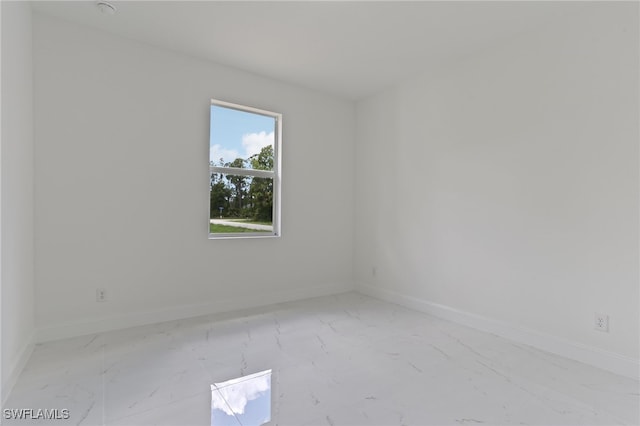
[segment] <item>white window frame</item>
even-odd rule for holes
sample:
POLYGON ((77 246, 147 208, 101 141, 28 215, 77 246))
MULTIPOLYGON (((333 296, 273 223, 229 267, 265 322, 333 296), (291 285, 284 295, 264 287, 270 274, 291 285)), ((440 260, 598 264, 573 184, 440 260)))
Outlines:
MULTIPOLYGON (((281 237, 281 160, 282 126, 282 114, 243 105, 237 104, 215 99, 211 99, 211 105, 262 115, 275 119, 274 138, 274 164, 273 171, 215 166, 209 165, 209 178, 214 173, 220 173, 228 175, 245 176, 273 179, 273 211, 272 232, 212 233, 209 232, 209 239, 263 238, 281 237)), ((210 212, 206 215, 210 218, 210 212)))

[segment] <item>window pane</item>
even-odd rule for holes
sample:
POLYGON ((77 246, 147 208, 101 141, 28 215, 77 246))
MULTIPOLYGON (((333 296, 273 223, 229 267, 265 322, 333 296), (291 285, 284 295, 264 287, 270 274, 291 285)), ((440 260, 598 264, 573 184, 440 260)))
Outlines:
POLYGON ((274 193, 273 178, 266 178, 217 173, 212 173, 210 180, 210 234, 243 233, 252 232, 273 233, 274 193))
POLYGON ((211 121, 209 163, 210 185, 209 238, 259 235, 280 237, 280 187, 282 114, 220 100, 212 99, 210 110, 211 121))
POLYGON ((274 148, 276 121, 274 117, 211 104, 210 149, 210 164, 216 166, 246 168, 251 169, 274 170, 274 148))

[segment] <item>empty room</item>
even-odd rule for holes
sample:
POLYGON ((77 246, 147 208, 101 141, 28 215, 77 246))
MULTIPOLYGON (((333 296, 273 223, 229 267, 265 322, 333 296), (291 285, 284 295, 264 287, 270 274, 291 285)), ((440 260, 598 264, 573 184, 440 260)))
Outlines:
POLYGON ((1 1, 0 275, 0 423, 4 425, 325 425, 329 426, 474 425, 640 425, 640 106, 640 3, 607 1, 1 1))

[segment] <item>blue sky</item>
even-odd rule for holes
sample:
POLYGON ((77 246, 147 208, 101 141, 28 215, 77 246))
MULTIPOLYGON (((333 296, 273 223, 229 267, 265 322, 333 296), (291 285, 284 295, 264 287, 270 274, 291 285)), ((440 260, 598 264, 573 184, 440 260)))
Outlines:
POLYGON ((222 157, 226 163, 232 161, 239 157, 245 159, 252 155, 259 153, 262 148, 269 144, 273 145, 275 120, 274 118, 257 114, 211 105, 210 160, 217 165, 222 157))

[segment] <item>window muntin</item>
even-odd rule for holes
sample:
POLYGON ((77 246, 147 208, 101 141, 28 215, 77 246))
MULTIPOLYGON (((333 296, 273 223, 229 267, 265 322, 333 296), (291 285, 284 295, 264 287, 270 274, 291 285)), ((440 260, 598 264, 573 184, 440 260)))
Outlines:
POLYGON ((280 236, 280 176, 281 114, 212 99, 211 104, 210 146, 209 153, 210 183, 209 238, 219 238, 265 236, 280 236))

